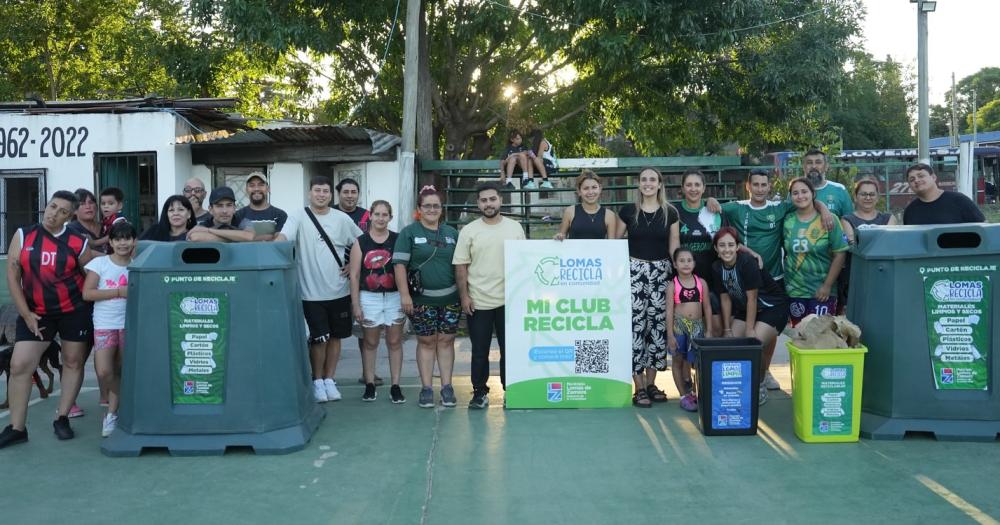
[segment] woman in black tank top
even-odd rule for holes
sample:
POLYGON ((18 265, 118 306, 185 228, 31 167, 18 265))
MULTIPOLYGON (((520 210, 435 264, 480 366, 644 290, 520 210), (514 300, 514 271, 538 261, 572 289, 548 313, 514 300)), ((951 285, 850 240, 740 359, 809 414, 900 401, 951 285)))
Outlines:
POLYGON ((553 237, 557 240, 572 239, 613 239, 618 237, 618 219, 616 214, 607 212, 606 208, 600 205, 601 187, 601 180, 593 171, 583 170, 580 175, 576 177, 577 192, 580 197, 581 203, 565 208, 563 214, 559 232, 553 237))

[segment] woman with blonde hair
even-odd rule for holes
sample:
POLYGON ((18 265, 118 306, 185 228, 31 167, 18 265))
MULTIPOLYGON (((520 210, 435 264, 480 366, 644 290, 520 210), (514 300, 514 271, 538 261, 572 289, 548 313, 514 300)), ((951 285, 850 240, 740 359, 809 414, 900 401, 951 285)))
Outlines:
POLYGON ((667 402, 666 394, 655 385, 656 373, 667 369, 666 312, 667 298, 665 294, 666 283, 673 271, 670 255, 679 245, 679 220, 677 210, 667 201, 662 174, 654 168, 648 167, 639 171, 636 203, 623 206, 619 213, 628 241, 630 260, 633 342, 633 378, 636 390, 633 400, 635 407, 650 407, 652 402, 667 402))

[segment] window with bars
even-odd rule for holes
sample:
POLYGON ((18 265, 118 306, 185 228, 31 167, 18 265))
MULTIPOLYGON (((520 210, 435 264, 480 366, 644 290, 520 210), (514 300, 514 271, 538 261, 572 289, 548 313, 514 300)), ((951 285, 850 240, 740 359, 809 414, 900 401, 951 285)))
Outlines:
POLYGON ((0 255, 6 255, 9 243, 17 229, 26 226, 40 222, 45 203, 45 170, 0 170, 0 255))

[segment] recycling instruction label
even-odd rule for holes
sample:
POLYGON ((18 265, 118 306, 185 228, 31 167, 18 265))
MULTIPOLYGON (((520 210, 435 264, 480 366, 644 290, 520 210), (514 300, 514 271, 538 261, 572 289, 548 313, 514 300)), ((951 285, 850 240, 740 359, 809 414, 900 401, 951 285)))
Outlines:
POLYGON ((990 323, 993 316, 991 305, 991 274, 939 272, 940 268, 921 268, 927 323, 928 343, 935 386, 937 390, 986 390, 989 386, 988 364, 991 345, 990 323))
POLYGON ((815 365, 813 369, 813 394, 812 435, 821 436, 851 435, 854 423, 852 409, 853 404, 854 370, 854 365, 815 365))
POLYGON ((219 292, 176 292, 170 294, 169 307, 169 328, 172 396, 174 404, 219 404, 223 402, 225 371, 225 360, 228 343, 229 319, 228 294, 219 292))

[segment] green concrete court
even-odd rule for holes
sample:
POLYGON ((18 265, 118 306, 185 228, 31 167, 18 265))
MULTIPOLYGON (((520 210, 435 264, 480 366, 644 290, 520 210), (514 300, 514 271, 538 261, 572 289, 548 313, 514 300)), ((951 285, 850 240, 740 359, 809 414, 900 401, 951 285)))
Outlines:
MULTIPOLYGON (((587 410, 504 410, 498 384, 491 392, 491 406, 483 412, 465 409, 471 391, 467 376, 456 379, 459 408, 419 409, 416 404, 418 380, 405 379, 406 405, 391 405, 384 387, 375 403, 361 403, 356 348, 347 344, 339 377, 345 400, 326 404, 327 417, 307 449, 287 456, 256 456, 240 449, 217 457, 171 457, 160 451, 134 458, 107 459, 100 452, 100 409, 91 370, 79 400, 87 415, 72 422, 78 438, 58 443, 49 426, 56 398, 35 402, 29 413, 30 443, 0 451, 0 523, 295 523, 501 524, 624 523, 998 523, 1000 508, 1000 443, 941 443, 920 435, 900 441, 863 441, 855 444, 804 444, 793 435, 791 398, 779 392, 761 409, 760 434, 748 437, 702 437, 693 414, 680 411, 672 386, 670 402, 647 409, 587 410)), ((785 361, 774 368, 787 392, 790 382, 785 361)), ((468 358, 467 341, 460 342, 459 371, 468 358)), ((412 351, 408 348, 405 372, 412 370, 412 351)), ((658 384, 668 388, 669 377, 661 374, 658 384)), ((7 425, 8 415, 0 411, 0 425, 7 425)))

